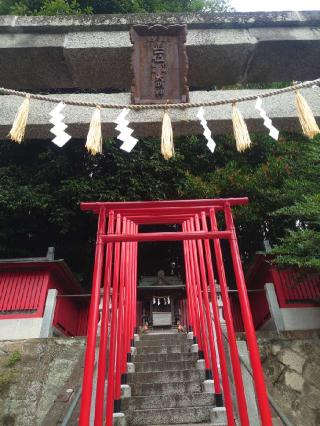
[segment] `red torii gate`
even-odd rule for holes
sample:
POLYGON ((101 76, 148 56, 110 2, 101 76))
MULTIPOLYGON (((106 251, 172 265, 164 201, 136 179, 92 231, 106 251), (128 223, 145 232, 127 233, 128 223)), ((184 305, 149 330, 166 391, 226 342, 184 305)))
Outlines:
POLYGON ((248 204, 247 198, 136 202, 111 202, 81 203, 81 209, 99 214, 93 278, 93 282, 83 380, 79 426, 89 426, 92 396, 95 353, 99 315, 100 287, 104 288, 97 380, 97 385, 94 424, 98 426, 102 425, 104 420, 104 402, 106 396, 106 407, 105 424, 111 426, 114 412, 120 412, 121 384, 126 382, 127 362, 131 356, 130 349, 133 344, 136 326, 137 268, 138 242, 157 241, 183 241, 186 275, 186 283, 189 330, 193 332, 205 361, 207 378, 211 378, 213 373, 216 402, 218 406, 225 405, 229 425, 235 425, 231 394, 214 278, 213 258, 216 264, 228 334, 229 347, 240 421, 242 425, 249 426, 249 421, 240 364, 236 342, 220 240, 225 238, 229 243, 230 249, 246 334, 261 422, 263 426, 272 425, 271 417, 259 354, 241 262, 232 213, 231 206, 248 204), (180 224, 183 232, 139 233, 140 224, 180 224), (225 230, 218 230, 216 212, 223 212, 225 219, 225 230), (216 339, 220 363, 222 388, 221 389, 214 338, 216 339), (210 292, 214 321, 211 321, 208 287, 210 292), (112 298, 111 314, 109 319, 109 303, 112 298), (105 382, 107 376, 107 395, 105 395, 105 382), (209 241, 213 239, 213 252, 209 241), (108 339, 108 325, 111 331, 108 339))

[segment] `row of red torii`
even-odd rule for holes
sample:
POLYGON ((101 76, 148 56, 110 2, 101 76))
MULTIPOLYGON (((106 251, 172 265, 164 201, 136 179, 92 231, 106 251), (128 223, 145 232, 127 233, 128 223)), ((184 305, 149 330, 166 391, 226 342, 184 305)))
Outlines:
POLYGON ((217 299, 213 262, 215 263, 223 303, 239 418, 242 426, 250 426, 239 357, 228 294, 228 287, 220 240, 228 240, 245 329, 261 423, 264 426, 272 425, 271 415, 246 288, 231 208, 236 205, 244 205, 248 203, 248 198, 217 199, 139 202, 111 202, 81 203, 81 210, 98 213, 98 223, 91 304, 90 309, 82 391, 80 418, 79 426, 88 426, 90 422, 99 313, 100 289, 104 289, 97 374, 96 395, 94 411, 94 426, 112 426, 114 412, 120 412, 121 384, 126 383, 127 363, 130 358, 136 330, 137 275, 138 242, 158 241, 183 241, 183 245, 186 281, 188 320, 189 331, 192 331, 205 360, 207 379, 213 376, 216 401, 218 406, 225 406, 229 425, 235 425, 235 417, 227 366, 227 360, 224 346, 217 299), (172 232, 138 233, 141 224, 177 224, 181 226, 182 231, 172 232), (220 211, 224 214, 225 230, 218 230, 217 215, 220 211), (210 302, 211 302, 214 321, 211 320, 210 302), (112 298, 112 307, 110 313, 108 307, 112 298), (218 368, 217 355, 220 362, 220 372, 218 368), (105 392, 105 380, 108 386, 105 392))

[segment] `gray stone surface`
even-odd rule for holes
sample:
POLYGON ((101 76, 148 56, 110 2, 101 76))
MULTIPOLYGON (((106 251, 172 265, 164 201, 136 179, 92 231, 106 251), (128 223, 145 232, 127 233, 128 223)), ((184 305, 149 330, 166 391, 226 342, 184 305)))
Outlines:
POLYGON ((135 363, 137 357, 148 356, 150 362, 147 368, 147 361, 136 363, 137 371, 132 374, 128 374, 128 378, 132 391, 132 398, 125 401, 122 408, 130 425, 150 425, 210 422, 210 409, 215 405, 214 395, 201 392, 201 374, 196 368, 196 357, 191 358, 188 362, 188 368, 184 369, 185 365, 184 355, 190 355, 190 344, 187 344, 187 336, 176 336, 168 335, 168 342, 165 346, 166 336, 151 337, 151 335, 141 337, 134 361, 135 363), (174 354, 166 354, 173 347, 178 349, 174 354), (169 361, 165 358, 173 355, 177 358, 173 361, 169 361), (172 343, 177 343, 175 337, 179 338, 179 345, 172 346, 172 343), (157 348, 157 352, 150 352, 150 348, 157 348), (174 364, 177 369, 172 369, 174 364))
MULTIPOLYGON (((228 424, 227 423, 226 411, 225 407, 215 407, 210 410, 210 418, 212 423, 228 424)), ((254 424, 253 422, 252 424, 254 424)))
POLYGON ((296 391, 301 392, 303 388, 304 380, 301 375, 298 374, 294 372, 287 371, 284 376, 285 378, 285 385, 291 388, 296 391))
POLYGON ((204 359, 200 359, 198 360, 197 361, 197 369, 200 370, 205 370, 206 368, 205 364, 205 360, 204 359))
POLYGON ((192 344, 190 349, 191 353, 198 353, 198 344, 192 344))
POLYGON ((131 398, 131 389, 130 385, 124 384, 122 384, 121 387, 121 399, 131 398))
POLYGON ((188 23, 187 50, 190 62, 189 79, 190 87, 203 88, 207 89, 213 86, 249 82, 264 82, 314 79, 320 75, 320 64, 318 60, 320 49, 320 15, 318 10, 314 12, 291 12, 212 14, 167 14, 111 15, 71 17, 0 17, 0 64, 0 80, 5 87, 46 89, 53 88, 72 88, 129 90, 132 80, 130 65, 131 46, 128 30, 133 24, 144 23, 158 23, 165 24, 188 23))
POLYGON ((148 395, 154 395, 167 394, 165 395, 180 393, 182 394, 187 393, 201 392, 201 387, 200 383, 197 383, 193 381, 186 381, 182 382, 159 383, 155 384, 151 383, 137 383, 131 384, 132 396, 141 396, 142 392, 148 395))
POLYGON ((203 392, 206 393, 213 394, 215 393, 214 384, 214 380, 204 380, 203 383, 203 392))
MULTIPOLYGON (((241 368, 246 400, 248 409, 248 413, 250 424, 255 425, 259 425, 259 417, 256 398, 255 395, 254 385, 252 377, 249 373, 245 367, 241 362, 241 368)), ((239 355, 244 362, 249 366, 250 364, 249 354, 246 342, 242 341, 237 342, 238 351, 239 355)))
POLYGON ((160 360, 156 362, 148 362, 150 361, 142 362, 135 362, 135 371, 138 372, 165 371, 164 370, 168 371, 177 370, 183 370, 194 369, 195 367, 195 360, 187 361, 183 360, 179 361, 160 361, 160 360))
POLYGON ((213 394, 198 392, 200 393, 184 393, 183 398, 178 394, 161 395, 149 396, 140 396, 132 397, 130 401, 126 401, 124 407, 129 404, 140 410, 152 408, 159 409, 164 407, 168 408, 201 406, 203 405, 214 406, 215 401, 213 394))
POLYGON ((320 369, 319 365, 320 353, 320 332, 290 332, 281 332, 279 335, 275 332, 261 332, 257 333, 260 352, 268 390, 285 415, 289 418, 293 425, 301 426, 299 425, 318 426, 320 423, 320 407, 319 403, 320 397, 320 369))
POLYGON ((175 382, 195 381, 199 380, 199 371, 194 368, 191 370, 173 370, 175 371, 170 370, 160 371, 146 372, 128 373, 128 383, 155 383, 153 384, 162 383, 169 383, 170 381, 175 382))
POLYGON ((134 373, 135 371, 135 367, 134 363, 127 363, 127 372, 130 373, 134 373))
MULTIPOLYGON (((281 131, 302 131, 296 114, 294 94, 291 93, 264 99, 263 107, 277 128, 281 131)), ((33 100, 31 104, 26 134, 26 139, 53 139, 50 131, 49 114, 55 104, 33 100)), ((138 137, 155 136, 160 137, 163 111, 159 110, 131 111, 128 116, 131 126, 134 130, 133 135, 138 137)), ((64 112, 68 126, 67 132, 75 139, 86 139, 93 108, 67 106, 64 112)), ((169 110, 175 136, 182 135, 202 134, 203 130, 197 117, 198 108, 191 108, 184 110, 169 110)), ((231 105, 205 108, 205 117, 213 135, 232 133, 231 105)), ((22 98, 11 96, 1 96, 0 139, 6 139, 11 127, 17 110, 22 102, 22 98)), ((256 95, 266 90, 246 90, 232 91, 226 90, 224 91, 202 92, 191 92, 190 97, 192 102, 228 99, 245 95, 256 95)), ((91 101, 97 103, 101 102, 127 104, 129 103, 130 95, 122 92, 122 94, 84 94, 58 95, 59 98, 91 101)), ((268 130, 263 125, 263 121, 255 108, 255 101, 240 103, 239 107, 243 114, 250 131, 268 134, 268 130)), ((113 109, 103 109, 102 114, 102 131, 104 137, 117 136, 114 122, 120 111, 113 109)), ((302 91, 320 124, 320 89, 303 89, 302 91)))
POLYGON ((142 348, 152 346, 162 347, 160 346, 166 347, 169 345, 175 345, 182 344, 186 345, 188 343, 184 337, 183 335, 171 335, 167 338, 169 339, 162 338, 158 339, 155 341, 155 339, 143 339, 135 343, 136 348, 142 348))
POLYGON ((194 361, 194 366, 197 359, 197 353, 171 353, 167 354, 153 354, 152 357, 152 362, 149 354, 137 354, 134 359, 134 363, 157 362, 157 363, 168 362, 190 361, 194 361))
POLYGON ((5 341, 0 344, 1 350, 7 354, 0 357, 0 425, 29 426, 39 426, 43 424, 58 424, 64 411, 74 394, 74 390, 79 384, 81 378, 79 365, 82 361, 85 339, 78 339, 51 338, 47 339, 33 339, 21 341, 5 341), (11 367, 6 365, 13 352, 18 352, 22 358, 11 367))
POLYGON ((58 292, 56 289, 50 289, 48 291, 42 323, 39 337, 43 338, 52 337, 53 333, 53 322, 56 304, 56 300, 58 292))
POLYGON ((291 350, 286 350, 279 354, 278 358, 283 364, 287 366, 291 369, 301 374, 303 370, 303 366, 305 362, 305 360, 303 357, 291 350))
POLYGON ((132 413, 132 417, 129 413, 128 420, 132 426, 151 425, 164 425, 173 424, 190 423, 209 422, 210 418, 210 407, 204 406, 199 407, 170 408, 155 409, 143 410, 136 410, 132 413))
POLYGON ((127 426, 127 422, 124 413, 114 413, 113 416, 113 426, 127 426))

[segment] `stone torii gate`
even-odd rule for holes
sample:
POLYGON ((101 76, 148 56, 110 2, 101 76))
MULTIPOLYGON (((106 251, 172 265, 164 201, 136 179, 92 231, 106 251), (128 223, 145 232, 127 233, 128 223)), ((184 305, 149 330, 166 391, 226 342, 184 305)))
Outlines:
MULTIPOLYGON (((265 91, 263 89, 210 91, 213 86, 221 87, 235 84, 304 81, 319 78, 320 72, 319 52, 320 48, 320 11, 304 12, 273 12, 210 14, 184 13, 180 14, 156 14, 36 17, 0 16, 0 76, 1 86, 19 90, 50 92, 60 90, 59 98, 70 98, 89 102, 125 104, 130 104, 130 88, 132 83, 130 27, 149 23, 166 25, 186 24, 188 28, 186 48, 191 66, 189 70, 190 102, 199 102, 211 100, 256 95, 265 91), (83 89, 86 93, 68 94, 72 88, 83 89)), ((264 107, 275 124, 281 131, 301 131, 296 112, 292 94, 284 94, 277 98, 264 98, 264 107)), ((27 137, 33 139, 51 139, 47 120, 53 104, 33 101, 28 120, 27 137)), ((142 137, 159 135, 162 121, 162 111, 130 111, 130 123, 136 135, 142 137)), ((203 130, 194 109, 170 111, 175 135, 202 134, 203 130)), ((65 113, 70 134, 75 138, 86 138, 91 116, 91 109, 68 106, 65 113)), ((206 121, 215 134, 232 133, 230 106, 206 107, 206 121)), ((1 96, 0 138, 6 139, 22 99, 12 96, 1 96)), ((261 117, 249 101, 240 106, 250 131, 266 133, 261 117)), ((105 137, 116 136, 114 123, 119 111, 111 109, 102 116, 102 130, 105 137)), ((316 118, 320 118, 319 93, 311 88, 302 91, 306 96, 316 118)))

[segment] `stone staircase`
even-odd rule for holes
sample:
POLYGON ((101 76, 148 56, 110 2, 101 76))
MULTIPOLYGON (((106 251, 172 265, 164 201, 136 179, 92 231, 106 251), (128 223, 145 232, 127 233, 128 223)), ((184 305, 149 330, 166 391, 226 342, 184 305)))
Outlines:
MULTIPOLYGON (((210 424, 210 413, 215 405, 214 395, 202 392, 202 372, 196 368, 197 354, 189 352, 192 343, 185 335, 169 334, 151 334, 143 335, 140 341, 136 343, 137 353, 134 357, 135 373, 128 374, 128 383, 131 387, 132 397, 123 401, 123 410, 126 414, 127 424, 131 426, 145 425, 210 424)), ((223 425, 226 423, 211 423, 217 425, 223 425)))

